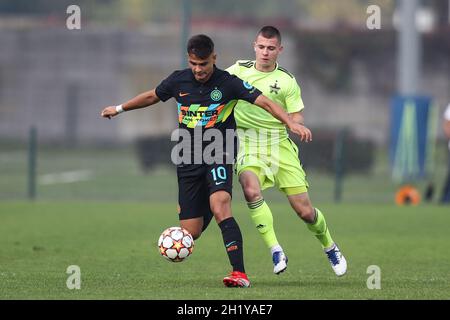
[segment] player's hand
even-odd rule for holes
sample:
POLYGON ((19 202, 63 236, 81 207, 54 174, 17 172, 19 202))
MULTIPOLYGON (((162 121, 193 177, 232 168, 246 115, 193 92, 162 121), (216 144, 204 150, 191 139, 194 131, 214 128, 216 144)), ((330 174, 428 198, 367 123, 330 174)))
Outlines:
POLYGON ((300 141, 304 142, 308 142, 312 141, 312 134, 310 130, 306 127, 303 125, 297 123, 293 123, 289 128, 292 132, 296 134, 300 137, 300 141))
POLYGON ((110 119, 115 116, 119 114, 118 113, 115 106, 111 106, 104 108, 101 113, 101 115, 102 117, 110 119))

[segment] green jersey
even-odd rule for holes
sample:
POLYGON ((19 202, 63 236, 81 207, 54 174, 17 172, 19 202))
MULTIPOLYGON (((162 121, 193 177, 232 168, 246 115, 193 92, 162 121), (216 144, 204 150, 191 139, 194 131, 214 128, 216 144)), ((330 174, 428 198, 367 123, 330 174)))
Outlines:
MULTIPOLYGON (((237 76, 260 90, 264 95, 284 108, 287 113, 292 113, 301 111, 304 107, 301 97, 301 90, 295 79, 296 78, 285 69, 277 65, 273 71, 269 72, 264 72, 258 71, 255 67, 255 61, 244 60, 240 60, 225 70, 237 76)), ((288 135, 284 124, 263 109, 252 105, 245 101, 239 100, 234 110, 235 119, 238 129, 254 129, 257 131, 264 129, 268 131, 276 130, 275 135, 271 138, 269 138, 268 144, 278 143, 283 140, 287 139, 288 135)))

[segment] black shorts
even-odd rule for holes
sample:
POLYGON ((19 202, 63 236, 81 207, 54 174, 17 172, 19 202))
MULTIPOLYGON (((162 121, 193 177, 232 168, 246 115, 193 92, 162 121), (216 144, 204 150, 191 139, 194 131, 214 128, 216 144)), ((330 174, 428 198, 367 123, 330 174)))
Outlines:
POLYGON ((177 167, 179 202, 180 210, 179 219, 182 220, 200 217, 212 217, 209 199, 210 195, 219 190, 223 190, 232 195, 233 164, 192 164, 177 167))

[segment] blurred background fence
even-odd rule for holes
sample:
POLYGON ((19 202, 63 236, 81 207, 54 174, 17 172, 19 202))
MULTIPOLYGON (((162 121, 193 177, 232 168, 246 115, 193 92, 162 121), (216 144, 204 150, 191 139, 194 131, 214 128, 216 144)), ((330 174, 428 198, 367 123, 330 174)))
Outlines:
MULTIPOLYGON (((154 107, 129 113, 110 121, 99 117, 102 107, 121 103, 141 92, 152 88, 173 71, 184 67, 184 45, 188 34, 207 33, 215 41, 219 67, 225 68, 239 59, 253 59, 252 43, 256 33, 263 25, 273 24, 281 30, 285 49, 280 58, 280 64, 294 74, 302 89, 307 124, 313 131, 314 143, 300 146, 300 156, 307 172, 313 200, 327 202, 338 200, 353 202, 392 202, 397 185, 391 178, 389 159, 391 100, 397 91, 397 38, 398 2, 393 0, 366 1, 354 0, 208 1, 204 0, 128 1, 115 0, 77 1, 6 1, 0 7, 0 200, 35 198, 41 200, 100 200, 177 201, 177 186, 174 168, 170 161, 170 134, 177 125, 176 103, 172 100, 154 107), (66 28, 67 6, 77 4, 81 10, 81 30, 70 30, 66 28), (381 10, 381 29, 369 30, 366 25, 368 5, 377 5, 381 10), (36 167, 30 166, 30 128, 37 131, 36 167), (30 173, 36 172, 35 190, 30 190, 30 173)), ((448 0, 424 1, 420 2, 418 18, 422 41, 421 54, 420 93, 430 96, 439 117, 450 100, 450 29, 448 0)), ((422 191, 432 182, 439 189, 443 182, 446 168, 446 146, 440 122, 436 117, 436 146, 428 175, 415 183, 422 191)), ((281 201, 282 196, 271 190, 266 197, 281 201)), ((238 183, 234 194, 241 199, 238 183)))

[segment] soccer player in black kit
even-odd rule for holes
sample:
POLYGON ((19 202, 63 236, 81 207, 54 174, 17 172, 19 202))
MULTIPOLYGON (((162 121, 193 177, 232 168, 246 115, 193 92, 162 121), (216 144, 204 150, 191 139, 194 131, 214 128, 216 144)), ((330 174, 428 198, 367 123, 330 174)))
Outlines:
POLYGON ((215 67, 216 57, 213 41, 207 35, 195 35, 188 40, 187 51, 189 68, 173 72, 154 89, 143 93, 120 105, 105 107, 100 115, 109 119, 123 112, 146 107, 175 97, 178 107, 179 129, 190 133, 191 149, 187 157, 183 154, 183 162, 177 164, 177 168, 180 214, 179 212, 180 226, 189 231, 196 240, 205 229, 213 215, 221 230, 224 244, 233 271, 222 280, 226 287, 250 287, 250 282, 245 272, 243 254, 243 243, 241 231, 231 212, 232 177, 233 161, 225 161, 227 153, 223 150, 223 161, 209 162, 200 157, 200 163, 196 154, 202 153, 208 145, 208 141, 194 141, 194 137, 203 137, 210 129, 222 133, 225 149, 226 129, 236 130, 233 109, 237 100, 241 99, 261 107, 285 124, 293 132, 299 135, 302 141, 311 141, 311 132, 307 128, 291 120, 286 112, 278 105, 267 98, 257 89, 239 78, 215 67), (195 149, 194 143, 199 143, 201 150, 195 149), (200 129, 201 135, 197 136, 195 131, 200 129))

